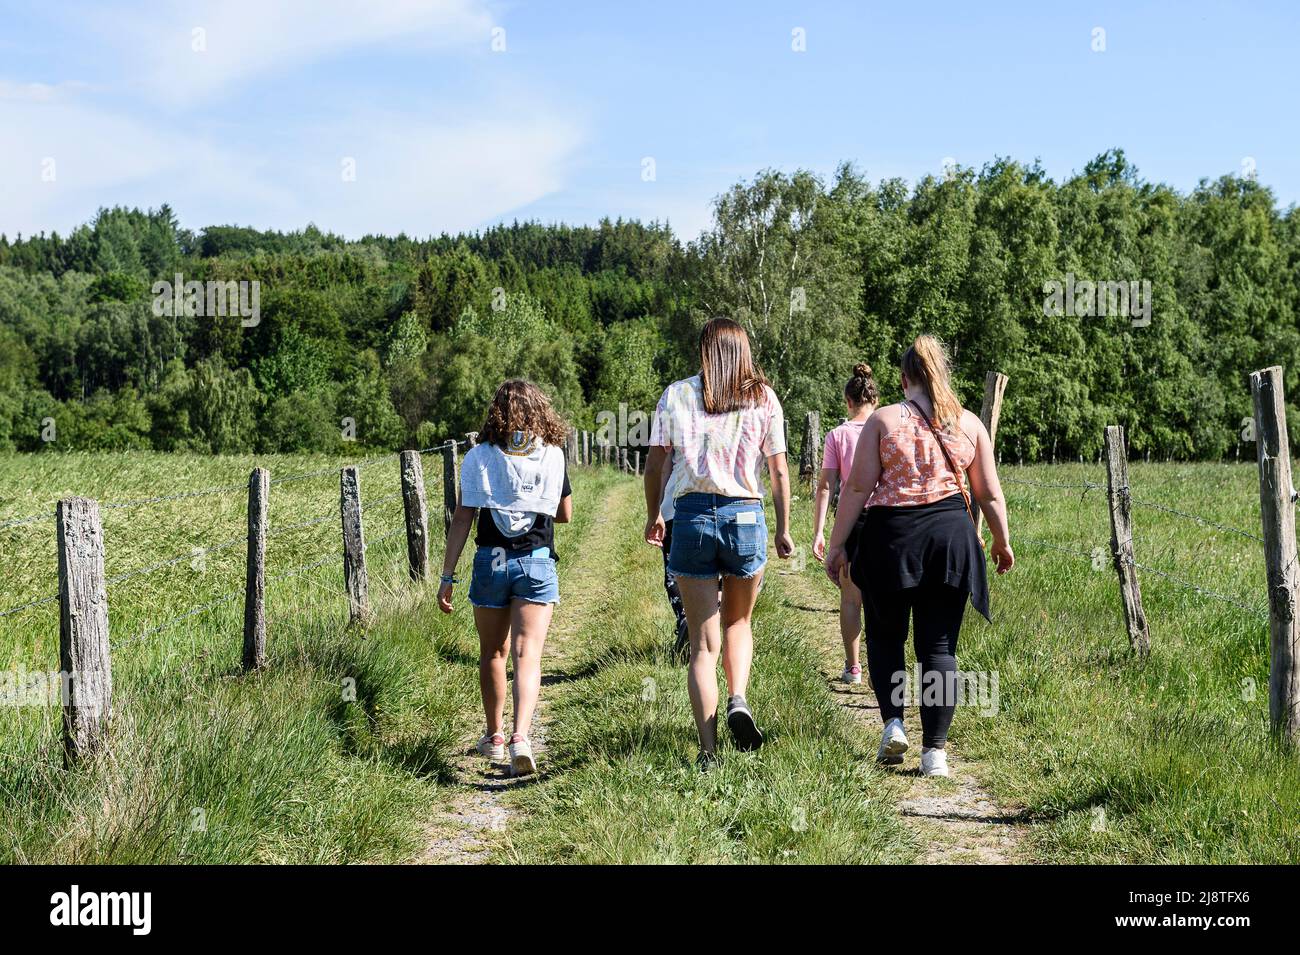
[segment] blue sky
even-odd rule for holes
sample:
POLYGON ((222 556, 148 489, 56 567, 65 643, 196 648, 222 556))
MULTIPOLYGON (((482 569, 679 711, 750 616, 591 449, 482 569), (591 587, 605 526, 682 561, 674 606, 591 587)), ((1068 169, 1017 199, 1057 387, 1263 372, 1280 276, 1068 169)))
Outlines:
POLYGON ((1199 180, 1254 167, 1283 207, 1300 200, 1300 5, 1285 3, 1055 3, 605 2, 458 0, 286 0, 0 2, 0 232, 67 231, 106 204, 171 205, 187 227, 224 222, 293 230, 310 222, 353 238, 374 231, 422 236, 527 218, 578 223, 619 216, 667 220, 687 239, 708 225, 712 197, 765 166, 828 173, 850 159, 872 179, 939 174, 946 158, 977 167, 998 155, 1040 162, 1059 180, 1108 147, 1121 146, 1146 178, 1189 190, 1199 180), (806 50, 792 50, 795 29, 804 31, 806 50), (1104 51, 1094 51, 1094 29, 1104 29, 1104 51))

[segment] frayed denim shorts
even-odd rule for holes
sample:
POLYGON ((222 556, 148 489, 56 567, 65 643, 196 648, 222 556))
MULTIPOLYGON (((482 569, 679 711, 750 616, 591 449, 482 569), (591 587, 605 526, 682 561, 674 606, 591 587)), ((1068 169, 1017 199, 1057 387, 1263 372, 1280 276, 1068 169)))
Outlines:
POLYGON ((515 554, 498 547, 479 547, 475 552, 468 600, 475 607, 499 609, 508 608, 515 599, 533 603, 545 603, 558 604, 560 600, 556 562, 546 547, 543 554, 526 552, 515 554))
POLYGON ((767 527, 762 502, 756 499, 730 497, 705 493, 688 493, 677 498, 668 563, 669 573, 677 577, 706 579, 721 576, 752 578, 762 570, 767 560, 767 527))

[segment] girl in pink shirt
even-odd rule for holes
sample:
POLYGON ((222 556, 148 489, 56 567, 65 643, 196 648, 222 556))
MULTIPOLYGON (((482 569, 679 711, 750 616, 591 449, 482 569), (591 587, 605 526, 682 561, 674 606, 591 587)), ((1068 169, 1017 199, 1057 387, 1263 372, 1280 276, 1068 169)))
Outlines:
MULTIPOLYGON (((869 365, 860 361, 854 368, 852 376, 844 386, 844 398, 849 417, 827 435, 820 478, 814 498, 813 533, 813 554, 819 562, 824 560, 826 548, 824 533, 827 513, 832 496, 838 494, 852 468, 853 453, 864 425, 874 410, 878 399, 878 390, 869 365)), ((845 653, 845 664, 841 679, 846 683, 861 684, 862 676, 859 654, 863 610, 861 593, 850 578, 846 567, 840 571, 840 627, 845 653)), ((846 546, 852 559, 865 510, 859 517, 846 546)))

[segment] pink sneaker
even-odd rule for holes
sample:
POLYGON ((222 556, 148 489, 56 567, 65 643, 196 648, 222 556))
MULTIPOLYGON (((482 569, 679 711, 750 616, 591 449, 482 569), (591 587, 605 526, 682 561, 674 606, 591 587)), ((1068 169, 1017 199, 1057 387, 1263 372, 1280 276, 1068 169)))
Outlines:
POLYGON ((503 761, 505 757, 505 738, 500 732, 495 734, 485 734, 476 745, 477 752, 481 755, 495 761, 503 761))
POLYGON ((861 684, 862 680, 862 669, 860 665, 854 665, 844 669, 841 676, 841 682, 848 684, 861 684))

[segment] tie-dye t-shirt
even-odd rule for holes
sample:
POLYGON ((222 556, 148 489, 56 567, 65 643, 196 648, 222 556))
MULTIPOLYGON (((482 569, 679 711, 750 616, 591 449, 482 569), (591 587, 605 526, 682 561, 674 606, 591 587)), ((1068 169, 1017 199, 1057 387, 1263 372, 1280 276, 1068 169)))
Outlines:
POLYGON ((650 445, 672 448, 673 476, 671 490, 675 498, 690 493, 710 493, 729 497, 760 498, 765 494, 760 472, 766 456, 786 452, 783 411, 771 387, 764 386, 764 399, 757 406, 712 416, 704 410, 701 381, 699 375, 673 383, 666 389, 657 406, 652 424, 650 445))

